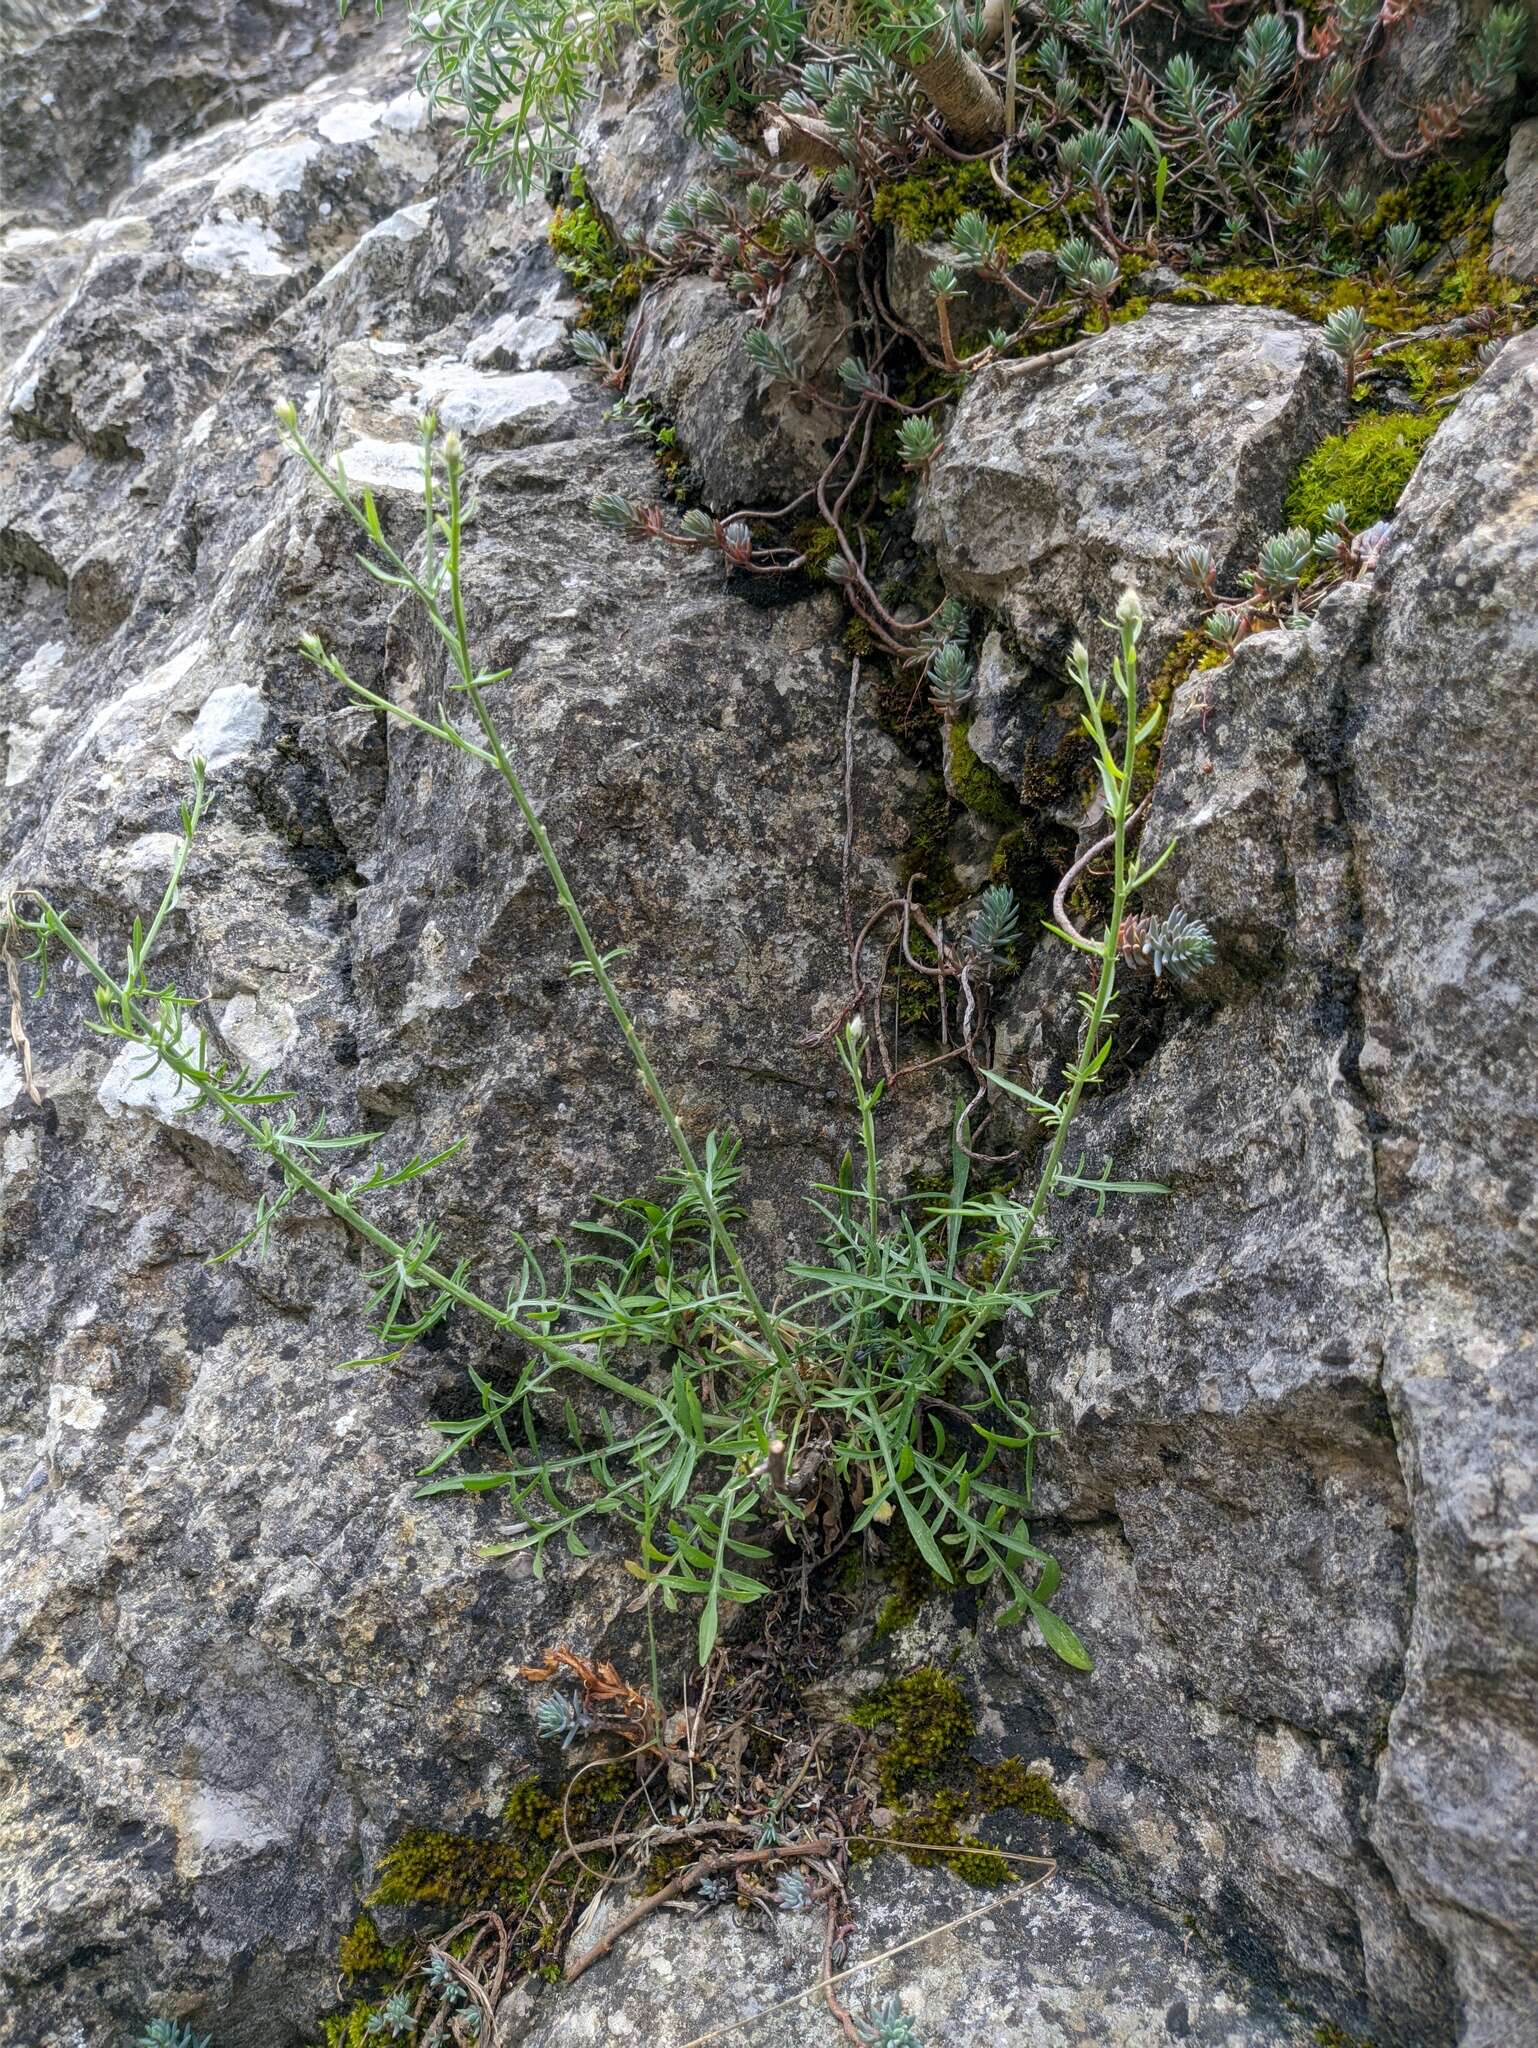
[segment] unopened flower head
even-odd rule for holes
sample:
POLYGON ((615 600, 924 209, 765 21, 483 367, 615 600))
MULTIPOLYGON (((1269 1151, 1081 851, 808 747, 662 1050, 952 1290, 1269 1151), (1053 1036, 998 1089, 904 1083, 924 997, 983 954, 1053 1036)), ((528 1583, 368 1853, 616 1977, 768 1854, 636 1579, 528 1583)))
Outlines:
POLYGON ((456 429, 451 428, 444 436, 442 450, 445 461, 450 467, 457 467, 462 463, 463 451, 461 437, 456 429))
POLYGON ((274 400, 273 413, 280 428, 291 432, 297 430, 298 420, 297 408, 291 397, 283 395, 274 400))
POLYGON ((1122 593, 1117 603, 1115 616, 1119 624, 1136 629, 1140 628, 1145 620, 1140 596, 1133 587, 1128 586, 1122 593))
POLYGON ((863 1019, 861 1015, 857 1013, 851 1017, 847 1029, 847 1035, 851 1041, 857 1041, 862 1037, 864 1030, 863 1019))

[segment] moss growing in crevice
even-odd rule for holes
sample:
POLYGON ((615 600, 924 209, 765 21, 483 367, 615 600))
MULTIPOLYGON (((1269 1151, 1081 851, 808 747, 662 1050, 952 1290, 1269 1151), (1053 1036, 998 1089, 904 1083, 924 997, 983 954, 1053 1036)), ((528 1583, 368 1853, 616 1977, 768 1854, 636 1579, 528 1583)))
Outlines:
POLYGON ((968 739, 966 726, 958 720, 947 723, 945 734, 948 788, 959 803, 986 822, 1008 828, 1020 823, 1020 810, 1001 777, 975 754, 968 739))
MULTIPOLYGON (((952 1593, 955 1589, 925 1562, 906 1527, 902 1526, 890 1539, 884 1564, 884 1576, 893 1588, 876 1616, 876 1636, 879 1640, 914 1621, 926 1602, 932 1598, 952 1593)), ((936 1193, 948 1193, 950 1181, 939 1181, 936 1187, 936 1193)))
MULTIPOLYGON (((1360 307, 1371 327, 1386 336, 1472 314, 1492 315, 1507 328, 1538 309, 1538 291, 1498 275, 1490 269, 1491 236, 1505 146, 1502 142, 1459 163, 1441 158, 1427 163, 1401 188, 1384 195, 1361 236, 1354 270, 1340 276, 1313 264, 1228 264, 1205 273, 1193 267, 1186 285, 1172 296, 1180 303, 1223 302, 1275 307, 1318 322, 1348 304, 1360 307), (1418 275, 1395 282, 1386 281, 1377 267, 1388 228, 1412 220, 1420 228, 1425 261, 1418 275)), ((1325 216, 1343 250, 1350 239, 1344 225, 1329 207, 1325 216)), ((1392 367, 1394 358, 1383 358, 1373 372, 1392 367)))
POLYGON ((363 1910, 340 1945, 337 1958, 339 1969, 345 1977, 376 1976, 397 1977, 406 1967, 410 1957, 412 1944, 406 1942, 391 1944, 385 1943, 371 1914, 363 1910))
POLYGON ((1320 2048, 1374 2048, 1374 2043, 1369 2039, 1351 2034, 1333 2022, 1323 2022, 1313 2028, 1313 2038, 1320 2048))
POLYGON ((321 2021, 323 2048, 378 2048, 383 2036, 378 2026, 373 2024, 381 2009, 378 2001, 359 2001, 343 2013, 328 2016, 321 2021))
POLYGON ((1052 250, 1067 232, 1062 217, 1091 214, 1094 204, 1087 194, 1077 194, 1061 206, 1044 180, 1023 189, 1012 199, 1005 196, 983 162, 957 165, 933 161, 907 177, 879 185, 874 202, 874 219, 905 243, 918 244, 944 239, 964 212, 975 211, 1004 230, 1003 251, 1010 262, 1031 251, 1052 250))
POLYGON ((568 173, 566 200, 553 211, 546 235, 558 266, 584 305, 578 325, 596 332, 612 348, 620 346, 626 325, 654 265, 649 257, 632 255, 611 234, 594 208, 588 202, 580 169, 568 173))
POLYGON ((941 782, 936 781, 919 801, 909 817, 910 835, 898 861, 898 876, 904 888, 917 879, 914 899, 938 915, 948 911, 965 899, 966 890, 957 874, 948 849, 948 839, 961 809, 941 782))
POLYGON ((1439 423, 1438 415, 1367 414, 1346 434, 1330 437, 1304 461, 1289 492, 1285 507, 1288 521, 1317 531, 1323 524, 1327 507, 1336 500, 1344 504, 1352 528, 1359 531, 1391 515, 1430 437, 1439 423))
POLYGON ((837 538, 833 528, 820 520, 811 518, 800 521, 790 529, 789 544, 804 556, 803 571, 810 578, 817 580, 825 578, 827 565, 837 548, 837 538))
POLYGON ((1406 343, 1376 359, 1382 372, 1403 378, 1418 406, 1444 402, 1460 391, 1478 371, 1482 337, 1475 333, 1458 336, 1433 338, 1406 343))
POLYGON ((1030 1771, 1019 1757, 1007 1757, 995 1764, 977 1767, 973 1779, 974 1798, 979 1808, 987 1814, 1010 1810, 1072 1826, 1071 1818, 1050 1779, 1040 1771, 1030 1771))
MULTIPOLYGON (((338 1966, 344 1978, 367 1981, 368 1995, 321 2022, 325 2048, 375 2048, 380 2034, 369 2029, 381 1993, 396 1982, 423 1950, 420 1941, 384 1942, 370 1907, 421 1908, 423 1927, 448 1926, 468 1912, 490 1907, 516 1923, 570 1829, 576 1839, 601 1831, 635 1787, 634 1773, 623 1761, 579 1772, 567 1785, 548 1785, 531 1776, 516 1785, 506 1801, 497 1830, 484 1836, 415 1826, 404 1831, 382 1857, 374 1890, 338 1950, 338 1966)), ((558 1959, 554 1951, 563 1911, 531 1928, 526 1944, 512 1959, 517 1971, 546 1974, 558 1959)), ((576 1912, 592 1894, 597 1883, 580 1864, 569 1863, 546 1882, 543 1893, 558 1907, 576 1912)), ((586 1863, 601 1867, 604 1857, 589 1855, 586 1863)))
POLYGON ((955 1772, 966 1762, 974 1728, 973 1716, 958 1682, 932 1665, 883 1683, 853 1709, 849 1717, 856 1727, 874 1731, 890 1730, 890 1737, 878 1755, 878 1776, 883 1795, 893 1802, 918 1785, 935 1784, 945 1772, 955 1772))
POLYGON ((972 1802, 960 1791, 946 1789, 921 1809, 905 1814, 894 1832, 903 1843, 933 1843, 934 1851, 904 1846, 904 1853, 915 1868, 942 1867, 971 1885, 984 1888, 996 1887, 1014 1881, 1016 1873, 1010 1862, 978 1835, 965 1829, 972 1802))
POLYGON ((943 1866, 973 1885, 989 1886, 1013 1881, 1016 1868, 990 1843, 967 1828, 976 1816, 1014 1813, 1069 1826, 1070 1818, 1049 1779, 1014 1756, 992 1764, 978 1764, 970 1754, 976 1723, 959 1683, 937 1667, 927 1666, 880 1684, 852 1709, 851 1721, 885 1739, 876 1756, 877 1779, 884 1803, 902 1809, 889 1832, 894 1845, 932 1844, 934 1849, 903 1846, 903 1851, 916 1866, 943 1866))

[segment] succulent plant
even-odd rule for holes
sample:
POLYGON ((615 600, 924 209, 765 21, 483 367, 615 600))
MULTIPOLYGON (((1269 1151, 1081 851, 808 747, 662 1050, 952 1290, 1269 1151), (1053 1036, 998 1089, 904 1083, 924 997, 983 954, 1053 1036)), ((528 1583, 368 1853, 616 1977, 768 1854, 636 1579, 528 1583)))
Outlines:
POLYGON ((793 383, 802 382, 801 368, 782 341, 762 327, 750 327, 742 337, 742 346, 754 364, 774 378, 793 383))
POLYGON ((1358 306, 1348 305, 1335 310, 1326 319, 1322 333, 1324 342, 1341 360, 1345 373, 1347 398, 1351 397, 1358 376, 1370 357, 1369 332, 1365 317, 1358 306))
POLYGON ((540 1701, 535 1714, 536 1731, 542 1741, 558 1741, 563 1751, 569 1749, 573 1743, 592 1724, 585 1708, 578 1701, 557 1692, 540 1701))
POLYGON ((1257 567, 1250 575, 1252 585, 1274 599, 1280 599, 1295 592, 1314 559, 1313 536, 1306 527, 1299 526, 1269 537, 1260 548, 1257 567))
POLYGON ((1152 967, 1156 979, 1166 974, 1179 985, 1184 985, 1215 956, 1215 942, 1205 926, 1176 907, 1163 917, 1150 917, 1140 923, 1138 952, 1152 967))
POLYGON ((366 2021, 365 2031, 371 2035, 402 2039, 416 2030, 410 2002, 404 1992, 395 1992, 366 2021))
POLYGON ((643 509, 618 493, 602 493, 591 502, 591 512, 601 525, 632 536, 644 529, 645 523, 643 509))
POLYGON ((964 646, 958 641, 946 641, 931 654, 928 665, 931 702, 944 717, 955 717, 973 692, 973 671, 964 646))
POLYGON ((902 422, 897 434, 898 447, 905 467, 909 469, 922 469, 935 457, 941 445, 939 432, 928 418, 910 417, 902 422))
POLYGON ((1413 220, 1393 223, 1385 233, 1379 267, 1384 277, 1390 281, 1396 281, 1403 277, 1412 267, 1421 243, 1420 227, 1413 220))
POLYGON ((968 948, 981 963, 990 964, 998 960, 1018 939, 1020 931, 1018 909, 1012 890, 1006 885, 992 885, 984 891, 968 932, 968 948))
POLYGON ((903 2012, 899 1999, 894 1993, 878 2004, 867 2004, 862 2014, 855 2016, 853 2022, 858 2039, 869 2048, 923 2048, 923 2043, 913 2024, 903 2012))

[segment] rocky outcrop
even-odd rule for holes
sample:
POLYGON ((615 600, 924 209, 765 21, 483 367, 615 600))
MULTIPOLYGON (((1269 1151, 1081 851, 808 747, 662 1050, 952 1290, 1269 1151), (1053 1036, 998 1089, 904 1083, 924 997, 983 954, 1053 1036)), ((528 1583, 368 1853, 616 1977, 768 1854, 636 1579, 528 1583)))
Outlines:
POLYGON ((1505 191, 1495 214, 1491 268, 1516 280, 1530 281, 1538 277, 1538 116, 1519 123, 1512 132, 1505 170, 1505 191))
MULTIPOLYGON (((895 235, 887 252, 886 281, 889 302, 895 317, 934 350, 940 347, 939 323, 929 277, 935 267, 953 263, 953 253, 943 239, 912 243, 895 235)), ((982 346, 990 330, 1012 331, 1022 321, 1021 303, 1002 284, 970 272, 961 280, 962 294, 951 303, 949 316, 954 340, 960 345, 982 346)), ((1051 249, 1027 252, 1011 269, 1010 276, 1018 290, 1042 296, 1057 274, 1051 249)))
MULTIPOLYGON (((1144 653, 1155 661, 1196 612, 1177 570, 1182 552, 1196 545, 1210 549, 1224 589, 1280 520, 1285 492, 1301 461, 1338 422, 1342 400, 1338 368, 1308 323, 1265 309, 1155 307, 1140 319, 1090 339, 1064 359, 997 364, 972 379, 956 409, 921 502, 917 535, 932 546, 951 590, 997 612, 1011 639, 1005 663, 1026 690, 1035 679, 1058 697, 1064 656, 1075 637, 1100 646, 1099 627, 1127 583, 1139 589, 1148 619, 1144 653)), ((1021 764, 1000 759, 990 763, 1014 779, 1021 764)))
POLYGON ((1531 334, 1506 345, 1476 392, 1436 439, 1403 502, 1382 576, 1384 599, 1364 648, 1360 730, 1352 734, 1347 809, 1360 874, 1362 1071, 1393 1307, 1385 1335, 1384 1384, 1400 1448, 1417 1555, 1416 1597, 1403 1694, 1392 1713, 1373 1841, 1415 1911, 1451 1954, 1465 2013, 1465 2041, 1482 2048, 1522 2035, 1538 2000, 1538 1402, 1538 1272, 1530 1166, 1538 1145, 1534 1020, 1538 927, 1531 895, 1534 730, 1527 717, 1538 671, 1538 343, 1531 334))
POLYGON ((29 223, 64 225, 98 214, 158 153, 202 129, 237 118, 357 53, 375 26, 372 9, 357 7, 347 19, 333 9, 307 10, 280 0, 250 0, 240 6, 208 6, 181 0, 107 0, 83 9, 64 0, 10 0, 3 25, 5 58, 0 85, 0 187, 5 208, 29 223))
MULTIPOLYGON (((674 427, 703 501, 719 514, 784 502, 814 487, 839 443, 838 412, 754 364, 742 345, 747 332, 761 323, 754 314, 738 309, 717 283, 689 276, 653 290, 636 317, 629 393, 635 400, 654 404, 674 427)), ((809 384, 836 395, 836 367, 846 349, 847 314, 818 271, 809 280, 795 279, 781 300, 767 329, 788 351, 809 384)))
MULTIPOLYGON (((506 801, 477 774, 345 703, 296 656, 296 635, 317 626, 356 673, 435 693, 437 666, 354 561, 354 537, 278 456, 267 414, 282 389, 408 531, 419 415, 431 405, 466 436, 479 497, 470 582, 477 623, 537 800, 608 943, 631 946, 626 985, 695 1132, 730 1115, 753 1151, 752 1222, 761 1240, 808 1239, 801 1189, 831 1172, 847 1135, 822 1057, 799 1046, 847 977, 840 913, 844 670, 835 597, 756 607, 726 593, 719 564, 614 546, 587 510, 598 490, 651 491, 645 445, 606 425, 597 384, 573 372, 488 367, 545 289, 539 214, 468 224, 485 193, 431 188, 437 165, 398 57, 199 139, 72 246, 79 267, 15 373, 4 515, 14 656, 0 704, 8 785, 6 880, 51 890, 108 953, 159 893, 191 752, 207 756, 214 795, 165 967, 200 990, 227 1055, 292 1074, 310 1112, 384 1132, 391 1156, 469 1137, 441 1199, 446 1235, 490 1274, 606 1196, 649 1187, 664 1161, 609 1025, 567 971, 573 945, 506 801), (360 278, 390 313, 365 339, 360 278)), ((149 2010, 195 2010, 226 2048, 293 2040, 335 1996, 335 1951, 380 1852, 407 1824, 473 1828, 494 1814, 533 1750, 515 1665, 553 1639, 605 1642, 626 1605, 612 1559, 538 1584, 519 1562, 478 1556, 495 1515, 411 1495, 435 1417, 461 1412, 477 1339, 457 1332, 403 1373, 337 1373, 367 1348, 355 1262, 332 1228, 312 1217, 276 1234, 268 1259, 203 1264, 242 1233, 262 1172, 152 1078, 82 1036, 82 988, 66 973, 25 1010, 44 1106, 6 1069, 3 1751, 17 1782, 3 1821, 5 2040, 103 2045, 149 2010)), ((854 885, 882 887, 905 785, 888 743, 863 726, 854 885)))
MULTIPOLYGON (((1075 1674, 969 1592, 841 1645, 836 1687, 937 1660, 965 1678, 983 1748, 1041 1761, 1070 1819, 1040 1823, 1058 1875, 876 1971, 932 2048, 1053 2048, 1061 2041, 1280 2048, 1348 2035, 1407 2048, 1509 2048, 1532 2033, 1538 1697, 1535 1530, 1531 821, 1538 345, 1511 341, 1432 441, 1372 575, 1330 597, 1308 632, 1264 634, 1175 691, 1147 835, 1181 842, 1158 887, 1212 927, 1217 963, 1184 995, 1128 978, 1120 1043, 1083 1145, 1172 1194, 1076 1217, 1038 1273, 1062 1292, 1010 1338, 1041 1424, 1040 1531, 1066 1568, 1060 1603, 1097 1661, 1075 1674)), ((231 1057, 293 1080, 302 1113, 380 1132, 385 1159, 468 1140, 443 1177, 398 1193, 393 1222, 428 1222, 490 1278, 606 1197, 649 1187, 667 1161, 499 784, 347 703, 294 650, 315 627, 356 674, 435 702, 445 675, 423 633, 355 564, 353 534, 277 455, 268 410, 285 390, 402 537, 420 508, 414 448, 427 409, 465 437, 478 505, 469 540, 472 615, 531 789, 696 1134, 729 1121, 746 1141, 748 1230, 767 1270, 813 1235, 801 1197, 848 1142, 845 1100, 807 1036, 845 997, 845 623, 833 594, 726 577, 717 558, 625 545, 588 516, 595 492, 658 497, 650 453, 570 362, 544 218, 467 175, 385 35, 297 94, 333 28, 262 44, 263 105, 189 137, 180 125, 253 16, 219 6, 181 36, 191 96, 156 112, 157 42, 182 18, 144 7, 136 74, 151 140, 66 167, 100 217, 11 234, 9 433, 0 447, 2 885, 47 888, 109 954, 159 893, 194 752, 216 795, 163 954, 231 1057)), ((479 1546, 506 1531, 494 1500, 415 1499, 412 1475, 494 1351, 450 1320, 400 1370, 339 1373, 366 1348, 358 1257, 326 1219, 290 1211, 262 1257, 206 1264, 248 1226, 262 1167, 133 1060, 85 1037, 76 975, 24 1000, 42 1103, 2 1064, 0 1368, 0 2040, 29 2048, 112 2048, 150 2011, 185 2013, 222 2048, 291 2048, 335 1999, 337 1943, 404 1828, 488 1829, 536 1752, 518 1665, 557 1639, 644 1669, 630 1582, 603 1543, 538 1578, 479 1546)), ((1192 616, 1174 557, 1204 543, 1227 582, 1278 518, 1292 470, 1340 415, 1339 372, 1305 324, 1263 311, 1168 308, 1094 339, 1061 362, 977 378, 949 423, 921 516, 955 591, 990 614, 970 742, 1028 802, 1031 747, 1063 714, 1060 654, 1132 578, 1149 606, 1148 664, 1192 616)), ((649 2036, 663 2048, 801 1989, 820 1967, 821 1925, 786 1914, 773 1934, 729 1911, 657 1915, 567 1993, 515 1992, 498 2015, 501 2048, 649 2036)), ((824 422, 762 392, 721 289, 684 279, 651 302, 636 364, 721 509, 791 497, 820 463, 824 422)), ((664 87, 626 70, 584 128, 589 196, 620 233, 640 237, 697 171, 664 87)), ((848 879, 857 904, 890 887, 919 783, 859 699, 848 879)), ((973 1909, 977 1893, 884 1856, 859 1875, 856 1961, 973 1909)), ((998 1064, 1047 1087, 1075 1028, 1073 963, 1039 948, 1008 1003, 998 1064)), ((776 2048, 829 2039, 828 2015, 802 2002, 760 2025, 776 2048)), ((899 1160, 916 1113, 902 1094, 884 1107, 899 1160)), ((1055 828, 1072 840, 1080 792, 1062 785, 1055 828)))
MULTIPOLYGON (((1050 1316, 1020 1332, 1041 1421, 1062 1431, 1040 1488, 1098 1669, 1087 1681, 991 1640, 1001 1712, 1076 1766, 1066 1800, 1115 1866, 1138 1872, 1158 1899, 1218 1918, 1376 2040, 1502 2042, 1523 2038, 1538 1987, 1532 1964, 1534 1473, 1532 1206, 1522 1164, 1532 1143, 1530 826, 1511 830, 1534 762, 1516 707, 1533 690, 1538 343, 1513 341, 1436 439, 1402 503, 1376 576, 1331 597, 1308 633, 1263 635, 1177 696, 1147 834, 1180 846, 1166 890, 1212 926, 1220 960, 1191 998, 1137 999, 1125 1026, 1140 1055, 1084 1137, 1089 1154, 1170 1184, 1171 1197, 1076 1227, 1050 1316)), ((1043 955, 1015 1013, 1021 1065, 1045 1081, 1074 1023, 1062 959, 1043 955)))
MULTIPOLYGON (((1042 1888, 1003 1892, 989 1911, 942 1939, 908 1950, 843 1992, 860 2014, 893 1998, 921 2041, 957 2048, 1057 2048, 1066 2040, 1092 2048, 1132 2048, 1178 2040, 1203 2048, 1316 2048, 1313 2028, 1177 1935, 1158 1918, 1060 1878, 1042 1888)), ((804 1993, 820 1969, 822 1936, 813 1919, 783 1920, 776 1940, 729 1912, 709 1916, 656 1916, 626 1946, 533 2019, 515 1994, 503 2006, 497 2048, 558 2048, 617 2039, 684 2043, 738 2020, 761 2014, 747 2038, 768 2048, 824 2048, 838 2033, 817 1999, 804 1993)), ((883 1953, 979 1908, 978 1894, 951 1877, 892 1865, 889 1859, 855 1880, 863 1951, 883 1953)))
POLYGON ((579 127, 579 154, 586 194, 616 239, 627 246, 644 245, 656 230, 667 207, 682 198, 693 185, 706 183, 713 165, 709 153, 691 139, 678 87, 659 78, 655 57, 642 39, 627 38, 611 74, 599 79, 579 127))

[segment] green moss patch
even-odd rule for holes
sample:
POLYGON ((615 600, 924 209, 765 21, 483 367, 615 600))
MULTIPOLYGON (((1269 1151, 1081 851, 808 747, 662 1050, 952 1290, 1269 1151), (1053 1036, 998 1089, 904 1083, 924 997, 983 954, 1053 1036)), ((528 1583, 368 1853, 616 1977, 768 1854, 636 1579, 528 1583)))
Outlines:
POLYGON ((1439 420, 1438 415, 1365 414, 1348 433, 1328 438, 1302 465, 1286 500, 1287 521, 1317 531, 1323 524, 1327 507, 1334 502, 1344 503, 1351 527, 1357 532, 1391 515, 1439 420))
MULTIPOLYGON (((1003 247, 1010 261, 1030 251, 1053 249, 1069 231, 1062 223, 1063 207, 1054 208, 1055 216, 1041 211, 1054 197, 1044 181, 1027 188, 1012 200, 1003 194, 984 163, 955 165, 935 161, 906 178, 879 185, 874 200, 874 218, 906 243, 919 244, 945 239, 963 213, 974 211, 1006 230, 1003 247)), ((1082 194, 1067 202, 1067 215, 1093 210, 1091 201, 1082 194)))
POLYGON ((1040 1771, 1030 1771, 1020 1758, 1012 1757, 976 1769, 973 1781, 974 1796, 980 1808, 989 1813, 1011 1810, 1071 1826, 1071 1818, 1050 1779, 1040 1771))
POLYGON ((379 1933, 373 1917, 365 1911, 360 1913, 338 1950, 338 1965, 343 1975, 349 1977, 377 1975, 395 1977, 402 1973, 410 1960, 411 1943, 386 1944, 379 1933))
MULTIPOLYGON (((925 1603, 931 1598, 952 1592, 953 1588, 925 1562, 906 1527, 902 1525, 889 1543, 883 1572, 893 1589, 879 1611, 876 1623, 876 1636, 878 1640, 914 1622, 925 1603)), ((936 1193, 948 1192, 949 1182, 937 1186, 936 1193)))
MULTIPOLYGON (((426 1924, 440 1919, 444 1927, 479 1908, 493 1908, 516 1923, 570 1829, 576 1840, 602 1831, 636 1784, 628 1765, 618 1762, 580 1772, 567 1787, 551 1787, 532 1777, 518 1783, 506 1801, 497 1830, 485 1836, 419 1827, 408 1829, 385 1851, 376 1886, 338 1950, 338 1968, 347 1980, 366 1984, 367 1994, 322 2022, 323 2048, 376 2048, 381 2035, 369 2028, 382 1996, 424 1952, 416 1939, 386 1944, 368 1907, 423 1907, 426 1924)), ((556 1910, 530 1927, 528 1945, 513 1959, 519 1972, 548 1973, 558 1960, 554 1950, 565 1907, 575 1913, 596 1888, 596 1880, 573 1861, 554 1874, 542 1890, 556 1910)))
POLYGON ((877 1761, 882 1793, 892 1802, 917 1785, 933 1783, 945 1772, 960 1767, 967 1759, 974 1728, 973 1716, 958 1682, 931 1665, 881 1685, 851 1711, 850 1720, 860 1729, 891 1731, 877 1761))
POLYGON ((583 312, 577 324, 597 332, 612 347, 618 346, 653 265, 650 258, 634 256, 615 240, 587 199, 579 170, 570 174, 567 202, 554 210, 546 235, 559 268, 583 303, 583 312))
POLYGON ((851 1721, 885 1738, 876 1759, 878 1781, 885 1804, 904 1808, 890 1831, 891 1839, 917 1867, 944 1867, 970 1884, 989 1887, 1014 1881, 1018 1870, 994 1845, 968 1829, 977 1816, 1015 1813, 1070 1826, 1070 1818, 1049 1779, 1014 1756, 992 1764, 978 1764, 970 1754, 976 1721, 960 1684, 936 1666, 926 1666, 878 1686, 852 1709, 851 1721))
POLYGON ((946 746, 949 786, 953 795, 965 808, 987 822, 1008 828, 1020 823, 1020 813, 1004 782, 993 769, 981 761, 970 746, 966 727, 959 721, 952 721, 946 727, 946 746))

